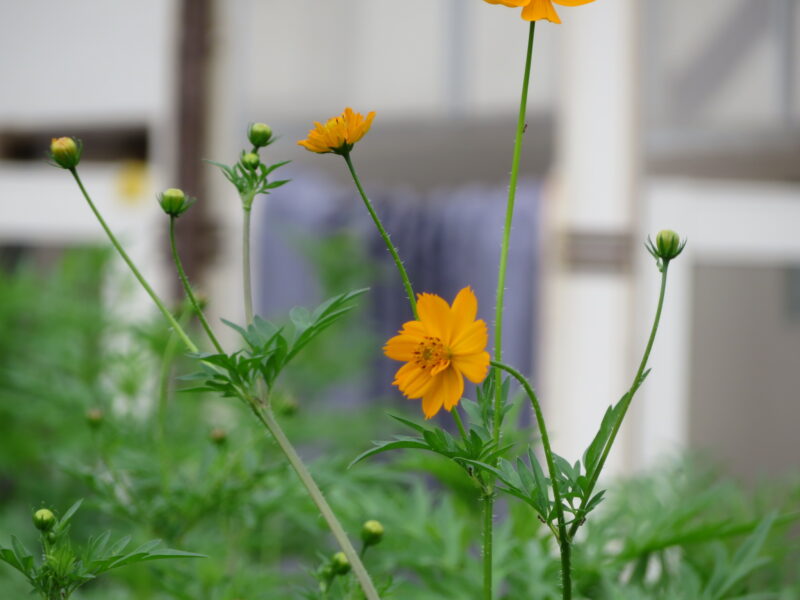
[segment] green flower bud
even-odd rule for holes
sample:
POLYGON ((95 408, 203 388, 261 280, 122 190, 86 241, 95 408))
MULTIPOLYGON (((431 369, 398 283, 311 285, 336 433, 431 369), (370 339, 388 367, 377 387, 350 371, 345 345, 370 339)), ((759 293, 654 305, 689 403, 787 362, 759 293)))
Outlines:
POLYGON ((335 575, 345 575, 350 572, 351 566, 344 552, 338 552, 334 554, 331 560, 331 567, 335 575))
POLYGON ((165 213, 170 216, 176 218, 188 210, 190 206, 194 203, 194 199, 187 197, 182 190, 175 188, 169 188, 157 196, 158 202, 165 213))
POLYGON ((226 431, 220 428, 215 428, 210 432, 209 437, 213 444, 220 446, 226 444, 227 440, 227 435, 226 431))
POLYGON ((98 429, 102 425, 104 418, 104 414, 102 410, 97 408, 93 408, 88 410, 85 415, 86 421, 90 428, 94 429, 98 429))
POLYGON ((681 254, 686 244, 686 240, 681 240, 679 235, 675 232, 671 230, 662 230, 657 234, 655 244, 649 237, 646 245, 647 249, 657 261, 659 269, 663 270, 664 265, 681 254))
POLYGON ((78 141, 71 137, 62 137, 58 138, 52 138, 50 148, 50 157, 59 167, 70 170, 76 167, 80 161, 82 150, 82 144, 78 141))
POLYGON ((255 153, 244 153, 241 159, 241 163, 247 170, 253 171, 257 169, 260 164, 260 160, 259 156, 255 153))
POLYGON ((56 525, 56 518, 53 512, 48 509, 38 509, 33 516, 33 523, 37 529, 44 533, 49 531, 56 525))
POLYGON ((258 122, 250 125, 248 132, 248 138, 252 145, 257 148, 266 146, 270 143, 272 135, 272 129, 265 123, 258 122))
POLYGON ((384 534, 384 527, 378 520, 368 520, 362 525, 361 536, 362 540, 365 546, 371 546, 380 543, 384 534))

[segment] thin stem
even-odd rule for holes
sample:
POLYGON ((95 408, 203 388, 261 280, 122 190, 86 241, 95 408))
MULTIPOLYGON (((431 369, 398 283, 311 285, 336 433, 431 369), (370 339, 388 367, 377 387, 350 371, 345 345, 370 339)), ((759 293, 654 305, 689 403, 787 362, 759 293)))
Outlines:
MULTIPOLYGON (((669 261, 663 261, 661 283, 657 308, 648 341, 636 375, 630 388, 621 401, 622 405, 621 412, 615 423, 596 468, 590 480, 583 499, 583 505, 590 499, 605 463, 616 438, 628 409, 636 392, 641 384, 641 379, 645 371, 656 336, 660 322, 665 298, 669 261)), ((579 511, 576 515, 569 532, 570 538, 574 537, 583 520, 583 512, 579 511)))
POLYGON ((401 278, 415 319, 418 319, 418 314, 414 292, 407 273, 397 250, 391 241, 390 237, 379 218, 363 188, 359 178, 354 167, 349 153, 344 153, 343 156, 360 195, 382 238, 394 261, 401 278))
MULTIPOLYGON (((496 361, 502 361, 502 342, 505 284, 511 231, 519 172, 523 137, 525 130, 528 94, 531 70, 535 29, 535 21, 531 21, 529 29, 526 57, 512 160, 507 202, 497 282, 495 314, 495 344, 494 355, 496 361)), ((490 493, 484 501, 483 537, 484 583, 484 600, 492 600, 492 576, 493 512, 494 495, 490 493)), ((503 413, 502 376, 500 370, 496 369, 494 374, 495 380, 495 389, 493 431, 494 444, 499 445, 503 413)))
POLYGON ((251 219, 251 209, 245 208, 243 211, 243 228, 242 237, 243 243, 242 248, 243 264, 243 280, 244 298, 245 318, 248 325, 253 322, 253 300, 251 276, 250 243, 251 219))
POLYGON ((347 557, 359 582, 367 600, 380 600, 378 593, 359 556, 348 537, 307 468, 276 420, 270 409, 251 403, 253 411, 275 440, 306 489, 309 495, 327 523, 342 550, 347 557))
MULTIPOLYGON (((494 336, 495 342, 494 358, 497 362, 502 361, 502 343, 505 285, 510 241, 510 234, 513 218, 518 179, 523 137, 525 130, 528 94, 531 70, 535 28, 535 20, 530 23, 525 67, 514 146, 505 219, 500 257, 496 295, 496 307, 494 336)), ((493 436, 495 443, 499 443, 502 414, 502 381, 500 371, 495 371, 495 402, 493 436)))
POLYGON ((457 406, 452 409, 451 413, 462 437, 466 441, 467 439, 467 434, 461 418, 457 406))
POLYGON ((176 217, 170 216, 169 236, 173 260, 175 264, 186 295, 192 305, 196 314, 213 345, 220 354, 224 354, 224 350, 216 337, 201 308, 194 293, 183 266, 177 248, 175 234, 175 229, 176 217))
POLYGON ((507 372, 520 383, 529 398, 535 414, 541 438, 553 491, 553 497, 558 525, 558 540, 560 549, 562 566, 562 591, 563 599, 567 600, 572 597, 571 582, 571 540, 567 533, 566 524, 558 481, 558 473, 556 469, 548 433, 539 400, 527 379, 517 370, 500 362, 492 361, 492 366, 507 372))
POLYGON ((492 492, 487 492, 482 501, 482 547, 483 569, 483 598, 486 600, 491 600, 493 596, 493 512, 494 498, 492 492))
POLYGON ((191 340, 183 329, 178 323, 172 314, 166 307, 163 302, 144 278, 136 266, 122 247, 113 233, 110 229, 88 194, 75 168, 70 170, 83 195, 92 211, 107 235, 112 244, 128 266, 140 284, 145 290, 174 330, 179 335, 183 342, 190 352, 197 352, 198 348, 191 340))

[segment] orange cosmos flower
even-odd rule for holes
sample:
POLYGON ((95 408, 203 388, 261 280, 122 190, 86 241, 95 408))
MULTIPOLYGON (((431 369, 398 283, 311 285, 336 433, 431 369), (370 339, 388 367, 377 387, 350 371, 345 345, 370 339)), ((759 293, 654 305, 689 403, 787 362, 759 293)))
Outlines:
POLYGON ((491 358, 485 350, 488 338, 487 327, 483 320, 476 320, 477 310, 477 300, 473 291, 468 286, 459 292, 451 306, 436 294, 419 294, 417 305, 419 320, 406 322, 398 335, 390 339, 384 347, 385 355, 392 359, 407 362, 397 371, 394 383, 406 397, 413 399, 422 398, 423 411, 427 420, 436 415, 443 406, 448 412, 459 403, 463 393, 464 377, 475 383, 480 383, 486 376, 491 358))
POLYGON ((554 2, 559 5, 572 7, 587 4, 595 0, 483 0, 491 4, 499 4, 509 7, 522 7, 522 18, 527 21, 547 20, 557 24, 562 23, 553 5, 554 2))
POLYGON ((344 111, 342 115, 329 119, 324 125, 315 121, 315 128, 309 131, 307 139, 296 142, 310 151, 317 153, 331 153, 344 154, 349 152, 355 143, 359 141, 369 130, 376 113, 374 111, 369 113, 366 118, 348 107, 344 111))

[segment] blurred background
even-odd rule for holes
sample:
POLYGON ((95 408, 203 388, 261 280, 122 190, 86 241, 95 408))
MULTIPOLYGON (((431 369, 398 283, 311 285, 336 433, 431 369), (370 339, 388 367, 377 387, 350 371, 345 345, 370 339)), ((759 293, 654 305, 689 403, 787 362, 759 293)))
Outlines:
MULTIPOLYGON (((407 318, 402 292, 338 157, 309 155, 294 144, 311 126, 349 107, 378 113, 372 130, 353 153, 356 166, 408 265, 415 288, 451 297, 466 284, 478 290, 482 318, 492 322, 494 282, 527 30, 516 11, 468 0, 335 0, 141 0, 137 2, 0 0, 0 267, 9 274, 27 264, 47 273, 67 249, 106 243, 66 173, 46 165, 45 151, 52 136, 73 135, 85 142, 81 173, 111 223, 163 293, 178 298, 165 247, 166 223, 153 198, 163 187, 178 186, 201 200, 179 224, 180 243, 191 277, 208 299, 212 317, 241 321, 238 197, 206 158, 233 164, 244 145, 248 122, 267 121, 281 138, 268 150, 270 161, 291 159, 291 184, 255 202, 258 312, 272 316, 358 283, 373 287, 361 325, 374 336, 372 351, 407 318), (335 267, 343 262, 361 267, 356 276, 335 267)), ((535 377, 563 455, 577 459, 607 407, 628 387, 643 348, 657 296, 658 273, 643 245, 647 235, 669 227, 690 239, 686 251, 674 264, 652 370, 613 457, 616 473, 636 471, 687 448, 707 453, 746 482, 797 471, 800 373, 800 12, 797 0, 602 0, 579 9, 560 8, 564 26, 537 26, 529 113, 508 289, 508 359, 535 377)), ((335 391, 337 402, 363 405, 382 395, 402 404, 386 387, 394 365, 379 357, 335 391)), ((129 315, 149 315, 149 305, 132 290, 129 315)), ((108 301, 116 296, 107 284, 94 292, 108 301)))
MULTIPOLYGON (((275 598, 267 589, 301 577, 329 541, 277 456, 262 465, 257 432, 226 403, 173 394, 168 375, 186 373, 155 312, 117 259, 67 173, 46 164, 49 138, 69 134, 85 142, 81 174, 104 214, 155 287, 182 311, 167 248, 165 219, 154 198, 165 187, 180 187, 200 200, 178 223, 179 245, 191 278, 207 300, 211 318, 241 322, 240 209, 236 192, 207 159, 233 164, 246 144, 248 123, 269 122, 280 139, 268 148, 266 162, 293 161, 278 173, 294 181, 254 203, 256 312, 280 320, 294 304, 313 305, 329 295, 370 286, 357 318, 319 345, 288 379, 278 403, 291 435, 318 464, 323 483, 352 531, 366 518, 381 517, 397 536, 381 565, 388 574, 407 567, 430 595, 400 587, 405 598, 467 597, 476 588, 461 557, 471 540, 455 517, 472 518, 474 495, 461 473, 419 458, 402 458, 399 472, 369 467, 332 477, 372 440, 397 432, 385 411, 420 412, 388 385, 396 365, 381 356, 380 345, 410 316, 397 277, 339 157, 312 155, 295 145, 313 124, 351 108, 378 112, 372 129, 352 154, 357 168, 405 261, 416 289, 451 297, 468 284, 479 294, 480 316, 492 325, 495 282, 527 31, 517 11, 474 0, 144 0, 0 1, 0 527, 18 532, 33 501, 58 501, 60 509, 86 496, 103 523, 135 523, 138 532, 196 552, 227 549, 227 563, 165 574, 133 570, 122 585, 100 589, 103 598, 275 598), (408 468, 430 472, 456 499, 409 481, 408 468), (229 447, 208 441, 209 431, 220 429, 236 439, 229 447), (98 408, 108 421, 101 427, 83 415, 98 408), (245 534, 266 530, 270 544, 245 534), (246 569, 248 564, 279 565, 271 570, 246 569)), ((605 411, 629 386, 643 350, 657 300, 659 273, 643 246, 647 236, 669 227, 690 241, 672 267, 664 317, 651 362, 654 370, 636 400, 608 466, 617 475, 639 474, 687 451, 706 456, 750 491, 766 480, 787 480, 798 473, 800 405, 800 0, 600 0, 578 9, 558 8, 565 25, 539 24, 508 280, 505 346, 507 360, 532 376, 545 405, 556 449, 571 460, 579 458, 605 411)), ((631 514, 649 514, 653 538, 683 528, 685 514, 671 522, 662 491, 672 485, 676 506, 690 497, 698 520, 735 514, 754 527, 741 492, 710 485, 715 475, 681 467, 667 472, 651 498, 633 483, 638 504, 619 495, 598 529, 626 540, 619 568, 647 566, 651 550, 631 514)), ((511 598, 557 596, 514 577, 547 556, 546 543, 518 554, 509 531, 524 535, 531 519, 508 510, 508 570, 498 578, 511 598)), ((682 550, 703 576, 719 556, 682 550)), ((761 509, 783 503, 795 493, 755 502, 761 509)), ((671 590, 664 597, 700 597, 699 592, 671 590)), ((2 593, 21 598, 22 586, 2 593)))

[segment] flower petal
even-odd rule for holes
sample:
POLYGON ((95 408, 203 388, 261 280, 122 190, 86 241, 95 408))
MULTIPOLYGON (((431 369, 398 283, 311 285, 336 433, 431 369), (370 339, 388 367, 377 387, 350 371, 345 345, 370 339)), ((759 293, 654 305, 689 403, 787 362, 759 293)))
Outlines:
POLYGON ((404 361, 411 361, 415 358, 414 351, 420 346, 420 339, 413 336, 404 334, 400 334, 388 340, 383 349, 385 355, 393 360, 404 361))
POLYGON ((552 0, 531 0, 530 4, 524 7, 522 13, 522 18, 527 21, 547 20, 557 24, 562 23, 552 3, 552 0))
POLYGON ((460 332, 458 337, 454 339, 450 347, 454 357, 456 356, 472 354, 480 352, 485 348, 488 342, 488 332, 486 324, 483 320, 478 320, 469 324, 464 330, 460 332))
POLYGON ((452 312, 454 325, 453 330, 454 337, 458 335, 459 325, 466 326, 477 318, 478 303, 475 294, 471 288, 468 286, 459 291, 452 304, 452 312))
POLYGON ((452 362, 453 367, 460 372, 473 383, 481 383, 485 378, 488 372, 490 360, 489 354, 485 351, 476 354, 472 354, 455 357, 452 362))
POLYGON ((423 397, 423 410, 427 419, 435 415, 440 410, 442 406, 449 411, 458 404, 463 394, 464 385, 463 378, 459 372, 452 368, 448 368, 433 378, 433 382, 426 392, 423 397))
POLYGON ((440 338, 445 345, 449 345, 452 318, 450 306, 440 296, 433 294, 423 293, 418 295, 417 304, 417 308, 420 319, 428 330, 429 334, 440 338))
POLYGON ((557 4, 564 6, 572 7, 584 5, 596 1, 594 0, 551 0, 557 4))
POLYGON ((397 371, 393 385, 396 385, 405 396, 412 399, 416 399, 422 397, 429 387, 433 380, 429 372, 420 368, 415 363, 406 363, 397 371))

